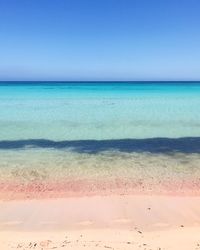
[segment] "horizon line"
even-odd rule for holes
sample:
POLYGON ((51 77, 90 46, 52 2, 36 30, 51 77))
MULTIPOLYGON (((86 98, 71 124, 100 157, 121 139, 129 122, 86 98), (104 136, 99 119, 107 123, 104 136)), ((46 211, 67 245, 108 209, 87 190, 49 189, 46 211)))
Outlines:
POLYGON ((145 82, 149 83, 154 82, 164 82, 168 83, 173 82, 179 83, 177 82, 183 82, 187 83, 192 82, 200 82, 200 80, 0 80, 0 83, 4 83, 6 82, 10 83, 19 82, 48 82, 67 83, 87 83, 85 82, 89 83, 108 82, 112 83, 114 82, 119 83, 124 82, 129 83, 133 82, 134 83, 138 82, 141 83, 145 82))

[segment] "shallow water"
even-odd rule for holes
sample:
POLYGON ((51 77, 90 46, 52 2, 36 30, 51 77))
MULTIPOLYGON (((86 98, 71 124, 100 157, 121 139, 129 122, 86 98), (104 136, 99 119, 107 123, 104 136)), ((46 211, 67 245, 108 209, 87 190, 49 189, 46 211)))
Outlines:
POLYGON ((99 190, 113 190, 124 189, 124 194, 130 191, 166 193, 170 190, 181 192, 199 192, 200 186, 200 83, 74 83, 0 83, 0 181, 1 193, 9 191, 26 193, 49 192, 58 192, 62 193, 70 191, 87 194, 93 191, 98 193, 99 190))
POLYGON ((199 195, 200 191, 200 159, 199 154, 186 154, 182 153, 170 154, 136 153, 128 153, 116 151, 106 151, 96 154, 78 153, 66 150, 44 149, 26 149, 22 150, 10 150, 0 151, 0 199, 15 199, 16 197, 27 198, 42 198, 62 196, 63 197, 74 195, 121 194, 160 194, 199 195))

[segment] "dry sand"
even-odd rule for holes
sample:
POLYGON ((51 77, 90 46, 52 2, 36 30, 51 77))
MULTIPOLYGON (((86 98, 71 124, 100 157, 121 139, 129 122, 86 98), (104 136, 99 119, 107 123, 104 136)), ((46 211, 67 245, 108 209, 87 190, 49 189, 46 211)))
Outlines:
POLYGON ((143 250, 195 250, 200 249, 200 228, 190 227, 192 228, 179 228, 166 230, 154 231, 138 233, 137 230, 107 229, 79 230, 48 232, 4 232, 0 233, 1 240, 0 245, 0 250, 15 249, 58 249, 89 250, 107 249, 124 250, 134 250, 138 249, 143 250))
POLYGON ((0 250, 15 249, 72 249, 76 250, 83 249, 116 249, 124 250, 128 249, 159 250, 169 249, 184 250, 200 249, 200 197, 153 196, 98 196, 94 197, 80 197, 61 199, 45 200, 0 201, 0 250))

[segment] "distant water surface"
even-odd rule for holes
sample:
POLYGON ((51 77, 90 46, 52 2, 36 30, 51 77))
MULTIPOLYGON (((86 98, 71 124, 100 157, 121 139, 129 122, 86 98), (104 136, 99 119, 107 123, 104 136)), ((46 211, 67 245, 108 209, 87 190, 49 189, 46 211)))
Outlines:
POLYGON ((38 139, 46 139, 58 141, 65 140, 85 140, 92 139, 101 140, 105 139, 144 138, 171 137, 169 138, 186 137, 196 137, 200 136, 200 83, 194 82, 176 82, 172 83, 166 82, 134 83, 126 82, 86 83, 88 82, 77 83, 35 82, 0 82, 0 141, 5 140, 38 139))

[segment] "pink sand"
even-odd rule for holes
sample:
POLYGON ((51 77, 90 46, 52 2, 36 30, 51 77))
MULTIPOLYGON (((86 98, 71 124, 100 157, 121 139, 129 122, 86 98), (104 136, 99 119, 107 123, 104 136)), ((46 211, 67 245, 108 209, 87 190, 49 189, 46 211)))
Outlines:
POLYGON ((64 249, 81 250, 106 249, 127 250, 131 249, 156 250, 195 250, 199 249, 200 239, 200 197, 150 196, 112 196, 75 197, 62 199, 43 199, 37 200, 3 201, 0 202, 0 249, 4 250, 15 249, 64 249))

